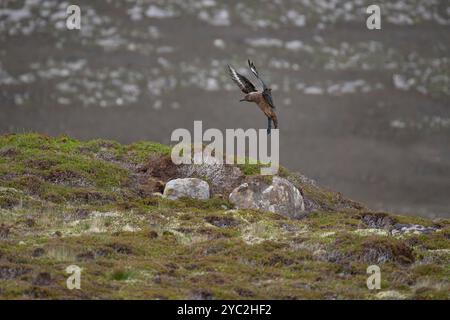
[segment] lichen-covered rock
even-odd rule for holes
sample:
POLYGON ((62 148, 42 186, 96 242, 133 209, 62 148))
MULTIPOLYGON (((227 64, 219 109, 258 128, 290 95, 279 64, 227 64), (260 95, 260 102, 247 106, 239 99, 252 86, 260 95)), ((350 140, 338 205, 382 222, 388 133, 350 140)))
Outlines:
POLYGON ((299 217, 305 211, 305 207, 303 197, 300 192, 292 183, 285 179, 274 175, 271 185, 263 180, 258 180, 247 182, 234 189, 229 196, 229 200, 239 209, 258 209, 260 210, 274 212, 293 218, 299 217))
POLYGON ((205 200, 210 197, 210 192, 208 183, 200 179, 196 178, 185 178, 181 179, 177 179, 171 180, 166 184, 163 195, 165 197, 174 200, 183 197, 187 197, 196 199, 205 200))

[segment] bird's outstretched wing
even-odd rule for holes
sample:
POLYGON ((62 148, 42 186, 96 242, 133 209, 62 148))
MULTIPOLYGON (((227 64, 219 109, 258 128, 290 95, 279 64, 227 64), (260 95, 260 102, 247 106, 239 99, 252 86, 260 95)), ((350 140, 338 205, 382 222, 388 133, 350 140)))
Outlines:
POLYGON ((257 79, 260 81, 264 91, 267 87, 263 81, 260 77, 258 72, 253 62, 249 60, 248 59, 248 64, 250 69, 257 79))
POLYGON ((257 79, 260 81, 263 88, 263 96, 267 103, 273 108, 275 108, 272 97, 271 93, 271 89, 269 89, 259 75, 259 74, 253 62, 249 60, 248 61, 248 62, 250 69, 257 79))
POLYGON ((232 79, 238 86, 242 91, 243 92, 247 94, 251 92, 255 92, 257 91, 254 85, 244 76, 238 73, 234 68, 229 65, 228 66, 229 72, 232 79))

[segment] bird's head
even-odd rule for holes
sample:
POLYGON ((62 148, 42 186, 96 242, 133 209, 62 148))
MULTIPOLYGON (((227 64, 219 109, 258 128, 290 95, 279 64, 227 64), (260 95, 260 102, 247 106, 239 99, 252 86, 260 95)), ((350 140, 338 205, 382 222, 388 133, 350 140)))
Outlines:
POLYGON ((248 94, 243 97, 245 98, 238 100, 241 102, 249 102, 250 101, 249 96, 248 94))

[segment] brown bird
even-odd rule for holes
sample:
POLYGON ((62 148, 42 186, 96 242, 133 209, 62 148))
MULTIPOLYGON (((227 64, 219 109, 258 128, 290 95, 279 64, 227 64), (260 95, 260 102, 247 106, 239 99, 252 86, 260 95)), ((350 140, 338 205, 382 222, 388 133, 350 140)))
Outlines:
POLYGON ((267 87, 266 85, 260 77, 258 72, 254 64, 249 59, 248 62, 249 68, 262 85, 262 91, 258 91, 251 81, 250 81, 244 76, 238 73, 232 66, 228 65, 229 72, 233 81, 235 82, 245 95, 240 101, 255 102, 263 112, 266 116, 268 120, 267 134, 270 134, 272 126, 272 120, 276 130, 278 127, 278 123, 277 116, 275 112, 275 108, 272 97, 271 92, 272 89, 267 87))

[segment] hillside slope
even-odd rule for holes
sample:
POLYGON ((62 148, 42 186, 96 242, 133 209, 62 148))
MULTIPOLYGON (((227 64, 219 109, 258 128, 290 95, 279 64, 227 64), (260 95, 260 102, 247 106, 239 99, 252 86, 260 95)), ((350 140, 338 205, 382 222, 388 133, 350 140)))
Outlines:
MULTIPOLYGON (((97 140, 82 142, 65 136, 54 138, 36 134, 0 136, 0 299, 77 299, 81 298, 144 299, 352 299, 382 299, 448 299, 450 278, 450 221, 442 219, 433 221, 416 217, 397 216, 381 212, 374 212, 336 193, 320 188, 311 180, 282 168, 279 175, 288 179, 302 191, 308 208, 300 219, 290 219, 279 214, 250 210, 235 210, 226 197, 227 186, 207 201, 189 199, 169 200, 158 195, 168 180, 179 176, 180 172, 170 161, 169 147, 147 141, 124 146, 114 141, 97 140), (82 267, 80 291, 66 288, 66 269, 70 264, 82 267), (369 290, 366 285, 368 266, 374 264, 381 268, 381 290, 369 290)), ((258 166, 242 165, 240 169, 247 179, 258 172, 258 166)))

